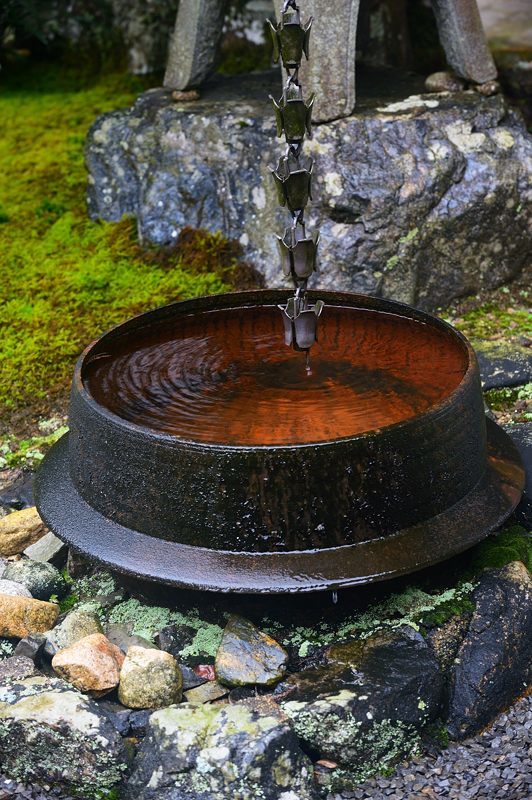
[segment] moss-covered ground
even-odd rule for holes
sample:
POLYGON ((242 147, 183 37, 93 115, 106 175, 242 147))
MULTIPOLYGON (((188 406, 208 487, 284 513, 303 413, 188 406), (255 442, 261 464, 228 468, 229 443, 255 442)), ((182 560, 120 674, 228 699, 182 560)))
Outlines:
MULTIPOLYGON (((458 300, 448 309, 440 310, 440 314, 467 337, 475 347, 481 348, 486 355, 492 352, 495 357, 501 352, 501 348, 516 353, 523 362, 532 358, 532 322, 530 280, 529 270, 518 280, 511 284, 479 295, 471 296, 458 300)), ((485 401, 501 424, 532 421, 532 383, 517 387, 496 389, 485 392, 485 401)))
POLYGON ((251 280, 238 262, 238 250, 219 236, 186 230, 173 249, 155 252, 140 248, 132 219, 115 224, 89 221, 85 203, 86 174, 82 150, 87 130, 99 114, 129 105, 139 92, 149 87, 148 80, 117 73, 86 76, 73 69, 46 64, 12 67, 0 77, 0 162, 3 168, 0 183, 0 307, 0 434, 17 432, 26 435, 39 417, 49 417, 52 411, 64 408, 73 364, 84 346, 107 328, 136 313, 173 300, 223 291, 251 280))

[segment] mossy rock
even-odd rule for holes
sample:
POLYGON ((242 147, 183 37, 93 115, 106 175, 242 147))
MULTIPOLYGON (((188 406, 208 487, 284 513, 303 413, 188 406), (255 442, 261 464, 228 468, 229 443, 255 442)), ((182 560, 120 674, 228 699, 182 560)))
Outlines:
POLYGON ((47 784, 73 795, 93 800, 103 800, 120 781, 127 767, 126 755, 120 736, 95 703, 61 680, 39 676, 4 683, 0 688, 0 756, 3 774, 15 780, 30 784, 47 784))

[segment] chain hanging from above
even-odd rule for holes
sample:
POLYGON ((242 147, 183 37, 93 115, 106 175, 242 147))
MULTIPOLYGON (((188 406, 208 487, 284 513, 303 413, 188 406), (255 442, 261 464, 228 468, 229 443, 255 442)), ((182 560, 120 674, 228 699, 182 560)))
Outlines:
POLYGON ((324 305, 322 300, 310 305, 307 296, 307 282, 316 267, 319 233, 307 234, 304 216, 305 208, 312 196, 311 191, 313 159, 302 154, 302 147, 306 135, 311 136, 311 120, 314 94, 305 102, 299 76, 299 70, 303 57, 309 58, 309 41, 312 22, 312 16, 306 25, 302 25, 299 8, 295 0, 285 0, 282 7, 280 22, 276 26, 269 22, 273 41, 273 55, 276 63, 280 58, 288 76, 279 102, 272 97, 277 125, 277 136, 285 136, 287 147, 276 168, 271 170, 277 190, 280 205, 287 208, 291 215, 291 225, 285 229, 283 236, 277 236, 283 272, 294 281, 295 293, 284 306, 279 306, 283 316, 286 344, 298 351, 306 351, 308 364, 308 352, 317 339, 317 324, 324 305))

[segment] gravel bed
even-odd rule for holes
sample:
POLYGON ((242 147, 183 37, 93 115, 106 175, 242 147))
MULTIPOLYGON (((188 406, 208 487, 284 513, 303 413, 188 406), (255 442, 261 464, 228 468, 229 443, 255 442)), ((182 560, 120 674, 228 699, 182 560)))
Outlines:
POLYGON ((330 795, 328 800, 426 800, 432 798, 447 798, 451 800, 495 800, 500 797, 506 800, 530 800, 532 796, 532 696, 519 701, 506 713, 499 716, 491 727, 479 735, 460 744, 454 743, 434 757, 422 756, 400 766, 391 777, 376 777, 360 785, 356 790, 337 795, 330 795))
MULTIPOLYGON (((461 744, 452 744, 436 756, 422 756, 400 766, 392 776, 374 778, 360 785, 356 790, 329 796, 328 800, 425 800, 433 798, 447 798, 451 800, 530 800, 532 796, 532 695, 519 701, 506 713, 499 716, 492 726, 481 734, 461 744)), ((61 795, 51 787, 26 787, 0 776, 0 800, 70 800, 65 795, 61 795)))

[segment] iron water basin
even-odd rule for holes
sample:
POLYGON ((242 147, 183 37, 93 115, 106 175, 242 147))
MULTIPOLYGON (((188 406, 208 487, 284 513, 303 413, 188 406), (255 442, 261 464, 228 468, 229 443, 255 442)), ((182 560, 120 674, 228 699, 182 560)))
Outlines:
POLYGON ((187 300, 147 312, 116 327, 86 348, 76 366, 71 394, 70 431, 46 456, 36 479, 37 506, 48 527, 77 550, 126 575, 173 586, 225 592, 266 593, 305 592, 354 586, 414 572, 464 551, 498 527, 518 503, 524 483, 523 465, 510 438, 485 416, 477 361, 468 340, 440 319, 395 302, 356 294, 319 292, 326 306, 320 319, 318 343, 313 347, 310 372, 302 355, 283 346, 283 323, 277 306, 286 301, 287 291, 266 290, 187 300))

